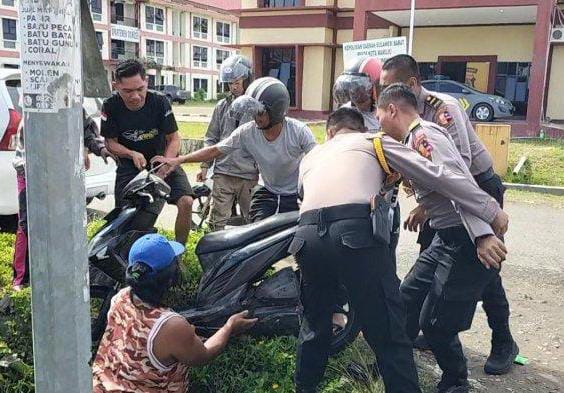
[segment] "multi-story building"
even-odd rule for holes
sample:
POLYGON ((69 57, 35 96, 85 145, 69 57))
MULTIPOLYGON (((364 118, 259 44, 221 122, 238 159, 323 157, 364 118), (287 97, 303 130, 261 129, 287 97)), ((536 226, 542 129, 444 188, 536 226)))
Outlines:
MULTIPOLYGON (((517 115, 512 122, 513 135, 539 135, 541 128, 551 135, 564 135, 564 96, 560 93, 564 85, 564 39, 551 38, 551 32, 564 31, 564 19, 560 16, 564 0, 417 0, 413 41, 413 55, 420 62, 422 77, 431 78, 439 74, 464 83, 467 73, 473 73, 485 92, 498 94, 512 101, 517 109, 517 115)), ((292 96, 292 110, 297 116, 319 118, 325 115, 332 109, 331 90, 333 82, 343 69, 343 43, 360 40, 404 36, 409 37, 410 12, 411 0, 242 0, 239 18, 241 52, 254 60, 256 76, 267 75, 276 76, 286 84, 292 96)))
MULTIPOLYGON (((207 99, 216 98, 218 93, 225 91, 226 87, 218 81, 218 71, 220 63, 235 51, 234 47, 238 42, 238 18, 231 13, 222 9, 192 1, 154 0, 143 1, 135 0, 90 0, 90 9, 96 32, 96 36, 109 80, 118 62, 123 59, 138 58, 145 62, 148 70, 150 86, 165 84, 172 84, 193 92, 204 89, 207 99)), ((19 67, 18 0, 0 0, 0 16, 2 20, 2 44, 0 48, 0 63, 2 67, 19 67)))

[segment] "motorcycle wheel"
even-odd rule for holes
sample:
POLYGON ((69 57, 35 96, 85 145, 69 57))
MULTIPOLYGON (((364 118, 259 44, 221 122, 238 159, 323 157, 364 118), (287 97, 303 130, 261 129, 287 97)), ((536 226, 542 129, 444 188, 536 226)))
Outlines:
POLYGON ((107 315, 111 304, 111 300, 115 293, 114 288, 106 286, 92 285, 90 288, 90 306, 91 328, 92 349, 93 357, 95 357, 98 347, 105 330, 107 322, 107 315))
POLYGON ((330 345, 329 355, 336 355, 354 342, 361 330, 361 326, 357 314, 348 299, 345 286, 341 286, 340 291, 340 304, 336 305, 333 316, 333 336, 330 345))

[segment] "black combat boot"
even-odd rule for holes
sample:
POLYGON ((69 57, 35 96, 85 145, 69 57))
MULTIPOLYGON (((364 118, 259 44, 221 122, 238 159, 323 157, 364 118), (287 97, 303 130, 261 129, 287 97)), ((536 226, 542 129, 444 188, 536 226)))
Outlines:
POLYGON ((424 335, 423 334, 419 334, 413 342, 413 346, 417 349, 423 351, 427 351, 431 350, 430 346, 427 341, 424 335))
POLYGON ((502 375, 507 373, 511 368, 516 357, 519 353, 519 347, 511 337, 509 340, 500 340, 492 339, 492 345, 490 354, 485 364, 484 368, 485 374, 496 375, 502 375))

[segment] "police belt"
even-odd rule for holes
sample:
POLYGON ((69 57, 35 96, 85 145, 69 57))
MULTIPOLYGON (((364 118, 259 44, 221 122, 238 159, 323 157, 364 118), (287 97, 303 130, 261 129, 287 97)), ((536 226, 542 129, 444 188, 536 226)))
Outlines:
POLYGON ((475 176, 474 177, 475 181, 479 184, 487 182, 489 180, 495 176, 495 172, 492 166, 489 169, 475 176))
POLYGON ((340 205, 307 211, 300 215, 299 222, 299 226, 318 224, 324 224, 336 221, 348 219, 359 219, 364 218, 368 219, 370 216, 370 204, 343 204, 345 205, 340 205))

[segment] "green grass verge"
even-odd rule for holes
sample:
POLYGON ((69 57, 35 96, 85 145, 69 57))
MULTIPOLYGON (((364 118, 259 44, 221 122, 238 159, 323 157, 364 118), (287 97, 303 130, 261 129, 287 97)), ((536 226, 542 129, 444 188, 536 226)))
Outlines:
POLYGON ((517 183, 556 186, 564 186, 564 141, 560 140, 527 140, 521 141, 511 140, 509 148, 508 172, 504 179, 505 181, 517 183), (518 175, 511 173, 522 155, 529 157, 527 163, 518 175))
POLYGON ((507 190, 505 194, 505 200, 513 202, 518 202, 532 204, 547 204, 557 208, 564 208, 564 196, 560 196, 542 193, 533 192, 518 190, 507 190))
POLYGON ((189 139, 203 139, 208 127, 208 123, 186 122, 178 122, 179 131, 182 138, 189 139))
POLYGON ((205 101, 188 100, 183 104, 176 103, 172 105, 175 107, 177 106, 180 107, 184 106, 189 107, 215 107, 218 101, 215 100, 205 101))

